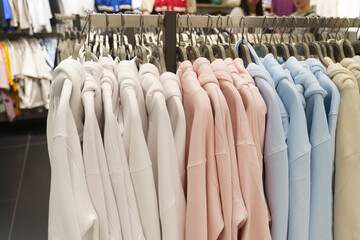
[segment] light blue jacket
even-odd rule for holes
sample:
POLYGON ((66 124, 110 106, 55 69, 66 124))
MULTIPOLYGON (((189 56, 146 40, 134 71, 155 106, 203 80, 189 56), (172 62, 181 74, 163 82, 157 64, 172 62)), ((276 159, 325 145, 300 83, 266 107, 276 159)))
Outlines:
MULTIPOLYGON (((258 58, 256 60, 259 65, 252 63, 248 65, 247 70, 254 79, 257 86, 267 106, 268 111, 267 113, 264 151, 265 187, 265 192, 271 214, 272 222, 271 229, 272 240, 287 240, 288 216, 288 202, 289 198, 288 175, 288 167, 287 148, 284 135, 280 108, 285 109, 281 100, 279 99, 272 82, 271 77, 258 58)), ((257 57, 253 50, 253 57, 257 57)))
POLYGON ((340 94, 336 86, 332 81, 326 74, 326 70, 319 60, 311 58, 306 61, 308 62, 312 72, 314 73, 321 86, 326 90, 328 94, 326 96, 324 100, 325 109, 327 114, 329 131, 330 132, 332 149, 332 160, 335 156, 335 147, 336 127, 337 121, 340 102, 340 94))
POLYGON ((316 77, 311 71, 307 62, 300 63, 294 57, 290 57, 282 66, 289 70, 296 85, 301 85, 304 89, 303 95, 306 101, 305 111, 306 115, 308 133, 311 145, 311 196, 310 219, 310 223, 309 240, 325 240, 332 239, 332 178, 333 160, 331 156, 331 140, 327 120, 327 116, 324 105, 324 99, 327 93, 320 85, 316 77), (305 65, 308 69, 303 68, 305 65))
POLYGON ((307 127, 305 114, 301 98, 294 84, 289 80, 288 75, 281 66, 274 58, 272 54, 268 54, 263 60, 263 63, 271 75, 273 79, 277 92, 282 100, 289 114, 289 126, 288 135, 286 140, 288 148, 289 172, 289 216, 288 239, 291 240, 301 240, 308 239, 309 231, 310 207, 310 154, 311 148, 307 132, 307 127))

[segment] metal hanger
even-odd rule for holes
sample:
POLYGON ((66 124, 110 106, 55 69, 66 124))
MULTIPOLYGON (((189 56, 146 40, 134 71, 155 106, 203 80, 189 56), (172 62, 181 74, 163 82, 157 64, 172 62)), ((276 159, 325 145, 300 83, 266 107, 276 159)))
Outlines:
POLYGON ((285 31, 287 29, 285 25, 286 17, 283 17, 282 19, 282 23, 280 25, 283 29, 281 33, 280 43, 275 44, 276 49, 279 57, 283 57, 286 60, 290 58, 291 57, 290 52, 288 47, 284 42, 283 36, 285 31))
POLYGON ((159 31, 157 37, 157 43, 153 44, 151 53, 149 57, 149 62, 153 64, 158 68, 160 73, 166 72, 165 58, 164 56, 163 49, 160 43, 160 32, 162 24, 161 19, 162 21, 162 16, 159 12, 158 17, 158 25, 159 31))
MULTIPOLYGON (((333 48, 334 52, 334 55, 336 62, 339 62, 346 57, 343 49, 341 45, 334 39, 326 39, 330 44, 333 48)), ((333 30, 335 27, 337 23, 340 19, 339 17, 338 17, 332 29, 333 30)), ((329 37, 329 33, 332 32, 330 31, 327 36, 327 38, 329 37)), ((338 30, 339 31, 341 27, 341 25, 338 30)))
MULTIPOLYGON (((350 27, 350 21, 348 18, 344 18, 342 23, 341 24, 342 27, 343 23, 346 19, 348 24, 345 34, 344 38, 340 39, 338 42, 338 43, 341 47, 343 50, 345 57, 351 58, 355 56, 355 51, 351 43, 347 38, 348 31, 350 27)), ((335 37, 337 40, 337 37, 340 29, 340 27, 336 33, 335 37)))
POLYGON ((248 64, 252 62, 250 51, 247 45, 243 43, 244 39, 244 33, 245 25, 244 16, 242 16, 239 22, 239 28, 242 28, 241 39, 239 42, 240 43, 238 46, 238 53, 240 58, 242 59, 248 64), (243 22, 243 26, 241 26, 242 24, 243 22))
MULTIPOLYGON (((301 56, 306 59, 310 58, 310 50, 308 45, 304 43, 303 38, 304 40, 304 36, 307 31, 307 30, 310 26, 309 22, 309 18, 310 17, 306 16, 307 26, 304 31, 302 35, 301 41, 294 43, 295 48, 298 55, 299 56, 301 56)), ((295 20, 296 22, 296 19, 295 20)))
MULTIPOLYGON (((181 45, 180 38, 181 26, 177 26, 179 30, 178 37, 178 45, 176 47, 176 61, 182 62, 188 60, 187 53, 186 54, 186 49, 182 46, 181 45)), ((177 21, 178 25, 179 23, 181 24, 179 20, 180 16, 179 12, 177 15, 177 21)), ((189 14, 188 17, 189 19, 189 14)))
POLYGON ((84 43, 81 38, 82 38, 86 25, 88 25, 88 32, 87 36, 88 40, 87 41, 87 45, 85 48, 85 52, 86 52, 85 56, 85 60, 88 61, 91 59, 91 52, 89 44, 90 36, 91 19, 91 15, 88 13, 85 19, 85 22, 78 39, 78 41, 75 45, 72 57, 76 61, 78 57, 81 49, 84 45, 84 43), (88 58, 89 53, 88 53, 90 50, 90 55, 88 58))
MULTIPOLYGON (((356 40, 356 41, 352 43, 352 45, 356 54, 356 55, 360 55, 360 40, 356 40)), ((360 17, 358 17, 357 20, 359 21, 359 25, 357 30, 356 33, 356 37, 358 37, 358 35, 360 27, 360 17)))
POLYGON ((202 44, 199 46, 200 56, 203 57, 207 58, 210 62, 213 62, 215 60, 214 57, 213 51, 211 46, 206 43, 209 41, 208 36, 208 34, 212 26, 211 17, 212 16, 208 15, 207 26, 207 30, 205 34, 205 37, 204 44, 202 44))
POLYGON ((269 52, 268 46, 262 43, 263 36, 268 26, 268 24, 267 17, 265 16, 262 24, 263 26, 263 30, 260 37, 259 42, 259 43, 254 44, 253 47, 255 51, 259 57, 265 57, 269 52))
MULTIPOLYGON (((332 46, 326 41, 323 40, 319 41, 319 43, 322 48, 322 50, 324 57, 328 57, 331 58, 332 61, 335 62, 335 60, 333 46, 332 46)), ((326 23, 326 17, 321 18, 323 19, 322 23, 326 23)), ((319 24, 319 18, 317 15, 316 19, 319 24)), ((322 35, 323 31, 327 28, 324 27, 324 28, 320 35, 322 35)))
POLYGON ((212 48, 214 56, 214 58, 224 59, 226 58, 226 54, 224 46, 221 45, 219 41, 220 39, 220 30, 222 26, 222 20, 221 16, 218 16, 216 24, 218 31, 217 37, 216 44, 213 45, 212 48))
POLYGON ((119 59, 122 60, 126 60, 127 58, 127 49, 125 44, 124 43, 124 37, 123 37, 125 29, 125 18, 123 14, 124 13, 120 13, 121 17, 121 25, 119 39, 119 47, 117 52, 116 53, 119 59))
POLYGON ((147 56, 146 48, 142 45, 143 43, 143 35, 144 21, 143 14, 140 14, 140 37, 139 41, 140 42, 136 41, 135 52, 136 59, 136 63, 138 67, 142 64, 148 63, 147 56))
POLYGON ((227 43, 223 44, 225 51, 226 57, 228 57, 234 59, 238 58, 238 54, 236 50, 235 45, 231 43, 232 36, 233 36, 232 32, 233 26, 233 22, 230 16, 231 15, 227 15, 227 21, 226 26, 229 27, 229 21, 231 21, 231 27, 229 32, 228 41, 227 43))

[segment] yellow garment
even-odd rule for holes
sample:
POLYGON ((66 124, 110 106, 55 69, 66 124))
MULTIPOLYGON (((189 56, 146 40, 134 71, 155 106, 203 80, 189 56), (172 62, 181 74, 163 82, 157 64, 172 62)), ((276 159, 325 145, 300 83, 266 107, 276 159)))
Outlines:
MULTIPOLYGON (((342 66, 346 68, 352 72, 357 80, 357 82, 356 82, 359 89, 360 83, 360 62, 359 62, 352 58, 345 58, 340 62, 342 66)), ((359 90, 360 92, 360 89, 359 90)))
POLYGON ((3 53, 3 57, 5 61, 5 64, 7 72, 8 79, 11 90, 10 92, 15 101, 15 114, 18 115, 19 115, 19 103, 18 92, 18 88, 17 84, 13 81, 11 74, 10 66, 10 62, 8 50, 6 43, 3 41, 1 41, 1 43, 4 49, 3 53))
POLYGON ((338 62, 337 64, 332 64, 327 68, 327 73, 339 90, 341 99, 340 104, 337 124, 336 137, 335 177, 334 208, 334 240, 355 240, 359 239, 360 233, 360 189, 359 185, 360 179, 360 96, 355 77, 351 71, 341 66, 338 62))

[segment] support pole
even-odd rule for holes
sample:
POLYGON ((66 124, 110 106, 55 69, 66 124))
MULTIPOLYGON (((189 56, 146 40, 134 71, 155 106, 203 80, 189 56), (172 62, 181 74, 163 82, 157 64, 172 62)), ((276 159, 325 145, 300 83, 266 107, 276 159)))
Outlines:
POLYGON ((176 12, 174 11, 165 11, 164 14, 164 52, 165 58, 166 70, 170 72, 176 73, 176 31, 177 27, 176 20, 176 12))

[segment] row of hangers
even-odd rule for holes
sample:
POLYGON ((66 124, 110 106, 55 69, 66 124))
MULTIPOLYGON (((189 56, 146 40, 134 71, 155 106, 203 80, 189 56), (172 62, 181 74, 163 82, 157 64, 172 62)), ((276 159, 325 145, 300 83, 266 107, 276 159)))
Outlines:
MULTIPOLYGON (((183 27, 181 25, 177 26, 179 30, 177 34, 176 53, 177 62, 187 60, 193 61, 200 57, 204 57, 210 60, 211 62, 218 58, 224 59, 229 57, 233 59, 240 57, 247 63, 252 62, 251 54, 247 45, 242 42, 243 39, 252 44, 259 57, 263 57, 270 52, 276 57, 281 57, 287 59, 293 56, 299 60, 303 60, 311 57, 319 59, 327 67, 329 63, 325 57, 329 57, 334 62, 339 62, 346 57, 353 57, 360 49, 360 40, 352 44, 345 38, 349 29, 348 27, 345 33, 345 37, 339 33, 340 28, 334 33, 335 26, 325 34, 325 27, 319 35, 317 42, 314 34, 309 31, 311 26, 316 26, 322 19, 318 17, 314 18, 307 17, 308 28, 305 28, 301 33, 295 31, 296 18, 292 17, 290 26, 285 26, 285 17, 280 25, 280 29, 272 29, 271 33, 265 33, 268 29, 268 18, 264 17, 263 30, 261 34, 245 32, 243 17, 238 25, 242 29, 242 33, 232 33, 232 29, 222 28, 222 19, 220 16, 217 20, 215 29, 211 24, 212 22, 209 15, 206 31, 192 28, 191 15, 187 16, 187 25, 190 26, 186 31, 182 31, 183 27), (240 41, 239 49, 235 49, 235 43, 240 41)), ((166 72, 165 58, 163 50, 162 35, 161 28, 155 28, 156 32, 152 31, 145 32, 143 15, 140 18, 140 32, 135 35, 135 45, 130 44, 128 38, 125 33, 125 16, 121 14, 123 26, 117 29, 109 29, 108 15, 106 14, 106 24, 105 29, 97 29, 97 31, 91 31, 91 18, 89 14, 85 20, 85 24, 80 35, 82 37, 87 24, 88 28, 85 41, 81 41, 80 36, 74 50, 73 58, 76 59, 80 52, 84 52, 86 61, 92 60, 92 56, 110 56, 123 60, 135 58, 138 65, 146 63, 151 63, 157 66, 160 72, 166 72)), ((231 17, 228 16, 226 26, 233 26, 231 17)), ((158 26, 162 26, 162 18, 159 13, 158 22, 158 26)), ((342 19, 338 18, 335 24, 339 21, 350 21, 346 18, 342 19)), ((281 19, 276 17, 274 21, 281 19)))
MULTIPOLYGON (((106 24, 105 29, 98 29, 94 31, 91 30, 91 18, 89 13, 86 17, 84 26, 77 41, 72 58, 76 59, 82 52, 85 56, 85 61, 90 61, 96 56, 97 58, 105 56, 110 56, 114 58, 118 58, 120 60, 128 60, 136 58, 136 63, 139 67, 140 64, 151 63, 157 66, 160 72, 166 72, 165 56, 163 50, 163 45, 161 40, 162 34, 159 27, 157 30, 157 34, 152 31, 148 32, 144 32, 144 19, 142 14, 140 18, 140 32, 134 35, 134 45, 130 44, 129 40, 125 33, 125 19, 124 14, 120 13, 122 20, 122 26, 119 28, 109 28, 109 21, 108 16, 105 12, 106 24), (81 40, 81 36, 83 36, 86 25, 88 29, 85 42, 81 40)), ((158 26, 162 26, 162 18, 160 13, 158 16, 158 26)))
MULTIPOLYGON (((240 21, 239 26, 243 32, 231 34, 231 30, 225 30, 220 28, 222 18, 219 17, 216 24, 215 34, 208 34, 209 30, 212 26, 210 24, 210 15, 208 19, 207 32, 203 35, 198 35, 191 27, 191 19, 188 15, 187 24, 190 28, 189 31, 179 33, 177 52, 179 61, 186 60, 193 60, 200 56, 205 57, 212 61, 216 58, 224 58, 229 57, 233 58, 240 57, 247 63, 252 62, 251 54, 247 45, 242 42, 243 39, 252 44, 259 57, 264 57, 267 53, 272 53, 276 58, 281 57, 286 60, 292 56, 296 57, 299 60, 304 60, 311 57, 319 59, 326 67, 330 64, 324 57, 328 57, 334 62, 339 62, 346 57, 352 57, 356 54, 360 54, 360 40, 352 43, 346 38, 349 28, 345 31, 345 36, 339 33, 340 28, 334 33, 334 27, 325 34, 325 27, 318 36, 318 40, 316 40, 315 35, 309 31, 311 26, 316 26, 322 20, 318 17, 312 18, 307 17, 307 28, 300 33, 295 33, 296 18, 292 17, 290 26, 284 26, 285 17, 280 25, 280 29, 272 29, 272 33, 264 34, 268 30, 268 19, 264 17, 263 30, 261 34, 249 33, 245 33, 245 27, 242 26, 243 18, 240 21), (239 48, 237 51, 234 44, 240 40, 239 48)), ((335 27, 338 21, 350 21, 346 18, 342 19, 338 18, 335 22, 335 27)), ((273 21, 278 21, 279 17, 275 17, 273 21)), ((228 15, 228 21, 232 21, 228 15)), ((327 18, 322 18, 324 22, 327 18)), ((230 26, 228 22, 226 26, 230 26)), ((178 26, 180 30, 182 26, 178 26)), ((342 27, 344 22, 341 22, 342 27)))

